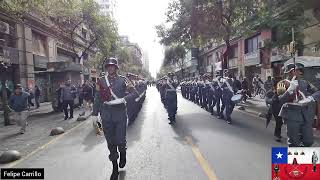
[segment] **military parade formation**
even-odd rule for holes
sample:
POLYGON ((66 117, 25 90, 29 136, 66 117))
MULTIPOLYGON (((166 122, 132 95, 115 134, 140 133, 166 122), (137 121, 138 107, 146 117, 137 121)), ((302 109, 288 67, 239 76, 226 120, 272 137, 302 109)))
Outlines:
MULTIPOLYGON (((271 119, 272 114, 276 122, 274 133, 274 139, 280 143, 282 139, 281 132, 282 125, 286 124, 287 129, 288 145, 291 147, 308 147, 313 145, 313 128, 314 118, 316 114, 316 102, 319 102, 320 92, 312 83, 304 79, 304 65, 300 63, 289 63, 284 69, 284 79, 271 85, 267 96, 265 100, 269 108, 267 116, 267 127, 271 119)), ((211 72, 197 77, 186 78, 180 82, 181 92, 182 97, 198 105, 219 119, 225 119, 228 124, 232 123, 231 115, 235 106, 239 103, 244 101, 244 96, 246 96, 245 89, 237 79, 225 69, 223 76, 218 75, 213 79, 211 72)), ((177 107, 176 90, 177 83, 173 83, 173 73, 169 73, 168 75, 158 80, 157 84, 157 88, 160 93, 161 100, 168 112, 169 119, 171 120, 173 113, 175 116, 177 107), (170 96, 173 90, 175 96, 170 96)))
POLYGON ((183 97, 197 104, 203 108, 208 111, 213 115, 215 115, 220 119, 225 119, 228 124, 232 123, 231 115, 236 104, 241 101, 241 96, 237 96, 241 91, 241 89, 235 85, 232 74, 225 70, 224 77, 218 76, 214 79, 211 74, 205 74, 201 76, 194 78, 190 78, 185 80, 181 82, 181 93, 183 97))

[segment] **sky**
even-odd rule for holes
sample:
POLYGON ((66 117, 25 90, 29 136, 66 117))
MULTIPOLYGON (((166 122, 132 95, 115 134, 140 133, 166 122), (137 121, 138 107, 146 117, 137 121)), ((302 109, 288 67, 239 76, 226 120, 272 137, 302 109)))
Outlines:
POLYGON ((152 76, 155 77, 157 72, 160 68, 163 58, 163 46, 159 44, 159 40, 157 37, 155 26, 165 22, 166 17, 165 14, 167 8, 170 0, 116 0, 116 8, 115 17, 118 23, 119 33, 121 35, 125 35, 129 36, 129 40, 134 43, 138 43, 142 50, 148 53, 149 61, 149 70, 152 76))

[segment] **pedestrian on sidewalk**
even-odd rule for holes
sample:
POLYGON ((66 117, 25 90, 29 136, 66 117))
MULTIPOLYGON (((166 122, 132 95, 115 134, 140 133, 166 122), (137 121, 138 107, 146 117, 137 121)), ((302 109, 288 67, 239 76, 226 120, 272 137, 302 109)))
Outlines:
POLYGON ((40 102, 39 101, 41 94, 40 88, 36 85, 35 88, 35 98, 36 108, 38 109, 40 106, 40 102))
POLYGON ((242 88, 244 91, 244 92, 247 96, 244 96, 244 100, 245 102, 248 95, 248 97, 252 97, 249 89, 249 83, 247 78, 245 77, 244 77, 242 82, 241 83, 242 88))
POLYGON ((28 101, 30 94, 22 90, 22 86, 19 84, 18 83, 15 87, 15 91, 14 94, 12 94, 9 100, 9 104, 10 108, 14 111, 13 113, 13 117, 17 122, 18 125, 22 127, 21 128, 20 133, 23 134, 25 133, 27 124, 28 112, 28 101))
POLYGON ((113 165, 113 169, 112 174, 110 180, 118 180, 119 173, 118 168, 123 168, 126 164, 126 140, 127 116, 127 112, 126 103, 133 99, 135 99, 139 97, 136 90, 129 80, 125 77, 118 74, 119 67, 117 59, 113 58, 109 58, 104 61, 104 67, 108 73, 105 77, 101 77, 97 85, 97 91, 93 108, 92 116, 98 116, 100 111, 102 121, 104 134, 107 142, 110 153, 109 158, 113 165), (119 166, 118 164, 119 153, 120 153, 120 157, 119 166))
POLYGON ((26 92, 29 94, 28 101, 28 108, 30 109, 32 105, 33 108, 34 104, 32 101, 33 97, 34 99, 34 94, 32 92, 29 88, 26 88, 25 91, 26 92))
POLYGON ((283 123, 283 121, 282 117, 279 116, 279 113, 281 109, 282 105, 279 100, 279 97, 277 93, 277 87, 275 83, 274 85, 271 92, 270 90, 267 94, 266 98, 266 102, 268 105, 268 111, 266 117, 267 121, 267 125, 268 125, 272 118, 272 116, 273 116, 276 122, 276 125, 274 131, 274 137, 275 141, 280 142, 281 142, 282 137, 281 135, 281 131, 283 123))
POLYGON ((77 90, 75 86, 71 85, 71 80, 67 80, 64 87, 62 87, 61 92, 61 98, 60 100, 62 101, 64 114, 65 114, 64 119, 67 120, 68 118, 71 119, 73 118, 74 100, 76 97, 77 90), (70 116, 68 113, 68 105, 70 109, 70 116))
POLYGON ((273 79, 272 81, 271 76, 268 76, 267 79, 264 84, 264 87, 266 91, 267 94, 268 92, 273 90, 274 84, 273 79))
POLYGON ((59 87, 60 88, 56 89, 56 95, 58 103, 57 106, 59 107, 57 107, 60 112, 63 112, 63 103, 61 97, 61 93, 62 89, 64 86, 64 84, 63 83, 59 83, 59 87))
POLYGON ((92 111, 93 97, 93 88, 88 80, 87 80, 82 88, 83 101, 84 107, 84 112, 88 111, 92 111))

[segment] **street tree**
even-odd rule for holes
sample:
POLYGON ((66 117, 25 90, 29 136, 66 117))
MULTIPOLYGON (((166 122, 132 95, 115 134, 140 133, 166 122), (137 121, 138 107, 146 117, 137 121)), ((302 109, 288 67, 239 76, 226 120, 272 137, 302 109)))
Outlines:
POLYGON ((161 43, 168 45, 174 43, 181 43, 184 45, 198 46, 203 45, 212 40, 219 43, 223 42, 226 46, 226 50, 224 54, 224 68, 226 68, 228 59, 228 55, 231 47, 230 43, 231 39, 235 37, 240 33, 239 31, 245 29, 239 27, 254 16, 262 5, 259 1, 251 0, 218 0, 220 1, 212 0, 174 0, 169 6, 167 13, 167 19, 166 23, 171 24, 167 29, 165 25, 160 25, 156 27, 157 29, 158 35, 161 39, 161 43), (179 29, 183 29, 180 32, 179 29))
POLYGON ((171 46, 165 50, 164 65, 175 65, 180 71, 181 69, 181 76, 184 77, 184 73, 186 65, 186 60, 185 58, 186 52, 185 48, 181 45, 175 45, 171 46))

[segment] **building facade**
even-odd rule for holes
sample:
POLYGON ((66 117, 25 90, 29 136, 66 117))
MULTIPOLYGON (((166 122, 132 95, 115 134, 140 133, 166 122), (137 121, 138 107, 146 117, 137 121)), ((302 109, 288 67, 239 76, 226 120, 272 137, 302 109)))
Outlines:
MULTIPOLYGON (((267 43, 271 41, 276 41, 277 33, 274 29, 265 29, 255 33, 248 37, 241 37, 231 40, 231 46, 227 64, 228 70, 232 72, 235 77, 241 78, 246 77, 250 80, 252 80, 253 76, 258 74, 264 81, 268 76, 272 76, 276 78, 281 78, 282 76, 281 70, 283 67, 284 62, 292 57, 288 49, 288 46, 271 48, 267 47, 267 43)), ((320 13, 320 2, 314 1, 315 2, 305 7, 304 16, 309 20, 307 25, 304 29, 303 51, 298 53, 301 56, 314 56, 319 57, 320 55, 320 13)), ((219 66, 226 48, 224 44, 210 44, 205 47, 201 48, 199 56, 199 73, 201 74, 211 72, 215 75, 217 70, 221 70, 216 66, 219 66)), ((296 56, 298 56, 297 52, 296 56)))
POLYGON ((11 63, 11 70, 7 78, 11 85, 19 83, 25 88, 34 89, 35 85, 39 86, 42 91, 41 101, 50 101, 57 87, 67 79, 70 79, 74 85, 79 85, 83 83, 85 79, 89 79, 89 69, 83 64, 94 56, 95 52, 90 48, 79 60, 79 56, 74 50, 75 45, 79 52, 86 46, 89 35, 84 33, 83 26, 76 34, 76 38, 72 40, 63 34, 59 33, 53 28, 53 24, 50 20, 41 18, 34 13, 33 13, 26 17, 24 22, 18 21, 4 13, 0 13, 0 59, 11 63))

